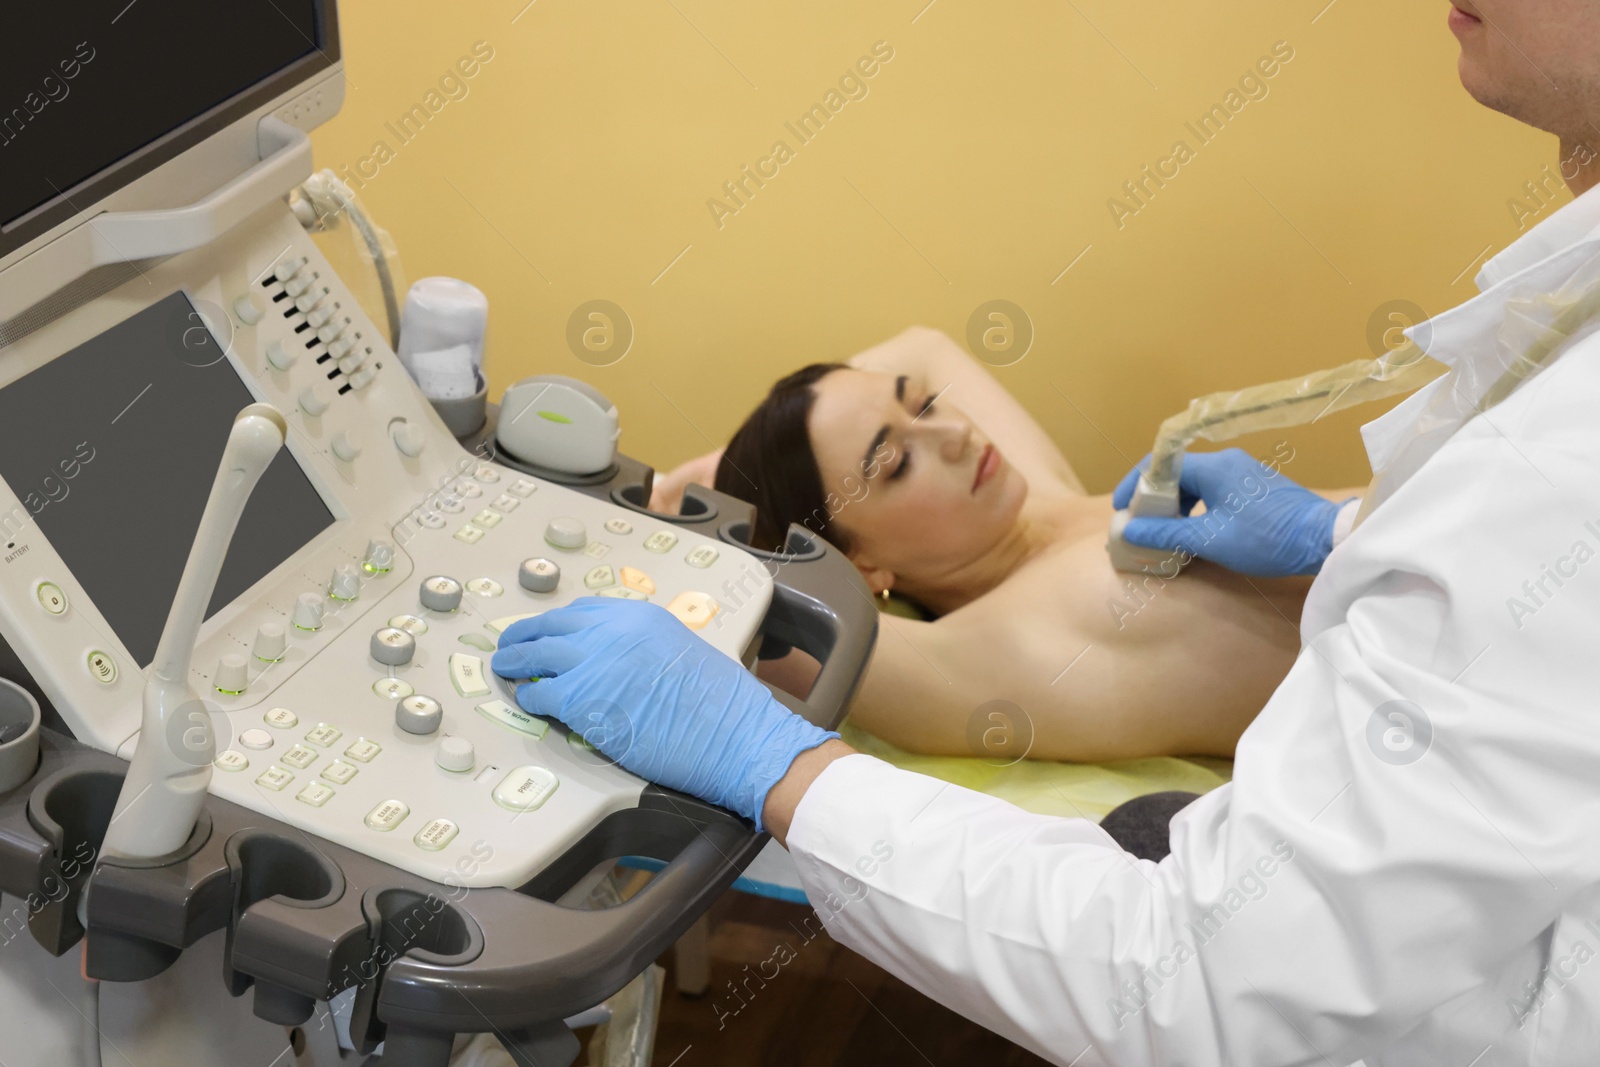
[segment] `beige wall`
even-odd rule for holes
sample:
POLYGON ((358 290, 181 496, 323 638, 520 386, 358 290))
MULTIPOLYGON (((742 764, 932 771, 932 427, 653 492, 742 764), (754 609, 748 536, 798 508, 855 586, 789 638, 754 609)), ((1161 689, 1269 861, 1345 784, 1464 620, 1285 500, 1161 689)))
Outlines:
MULTIPOLYGON (((1459 87, 1445 5, 1343 0, 1225 0, 1204 5, 960 0, 779 4, 705 0, 439 2, 352 0, 341 10, 349 89, 343 113, 314 135, 318 164, 368 174, 360 193, 398 243, 409 278, 439 273, 467 278, 489 293, 491 396, 520 375, 547 371, 582 376, 607 392, 623 412, 625 450, 662 468, 723 441, 776 375, 812 360, 842 358, 914 322, 962 336, 977 305, 1000 297, 1024 308, 1036 333, 1026 358, 996 372, 1058 440, 1091 489, 1104 490, 1147 448, 1157 423, 1198 393, 1291 375, 1365 355, 1372 315, 1389 301, 1408 300, 1433 314, 1472 295, 1472 265, 1519 233, 1507 202, 1557 160, 1554 140, 1477 107, 1459 87), (600 297, 622 306, 636 329, 631 351, 612 366, 590 367, 568 350, 567 321, 577 306, 600 297), (894 52, 808 144, 786 129, 880 41, 894 52), (1208 144, 1187 129, 1280 42, 1294 53, 1208 144), (717 217, 707 204, 744 165, 757 166, 782 139, 793 154, 738 212, 717 217), (1184 140, 1193 154, 1137 212, 1115 219, 1107 202, 1184 140), (388 126, 417 104, 438 109, 406 144, 388 126), (475 45, 490 57, 457 83, 445 78, 475 45)), ((1298 453, 1290 473, 1316 485, 1367 480, 1356 428, 1370 408, 1288 434, 1298 453)))

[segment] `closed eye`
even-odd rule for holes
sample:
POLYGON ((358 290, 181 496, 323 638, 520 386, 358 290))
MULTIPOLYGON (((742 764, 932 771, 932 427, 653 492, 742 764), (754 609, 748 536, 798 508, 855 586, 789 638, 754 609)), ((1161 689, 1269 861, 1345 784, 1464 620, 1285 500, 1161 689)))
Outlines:
POLYGON ((908 469, 910 462, 910 450, 902 447, 901 452, 902 460, 887 476, 888 480, 893 481, 902 478, 908 469))

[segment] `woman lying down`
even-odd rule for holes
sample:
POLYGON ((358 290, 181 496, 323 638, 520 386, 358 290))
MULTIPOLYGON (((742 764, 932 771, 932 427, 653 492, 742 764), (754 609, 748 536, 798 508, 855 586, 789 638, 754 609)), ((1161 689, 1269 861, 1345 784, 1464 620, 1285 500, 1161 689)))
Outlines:
MULTIPOLYGON (((1286 673, 1299 648, 1298 624, 1309 579, 1248 579, 1204 562, 1191 563, 1174 581, 1113 571, 1104 548, 1112 509, 1109 495, 1087 496, 1065 457, 1019 403, 949 337, 933 329, 913 328, 840 364, 814 364, 779 381, 722 452, 689 463, 661 479, 654 506, 670 505, 688 481, 702 481, 715 461, 715 488, 757 506, 753 545, 775 549, 793 522, 820 534, 854 561, 874 594, 890 590, 922 607, 930 622, 883 615, 876 650, 850 718, 857 726, 903 749, 924 755, 1018 755, 1027 727, 1019 727, 1014 747, 986 751, 969 740, 969 725, 980 706, 999 699, 1018 705, 1033 729, 1030 758, 1092 762, 1161 755, 1232 755, 1239 736, 1286 673)), ((762 662, 760 675, 803 696, 817 668, 813 659, 794 651, 783 660, 762 662)))

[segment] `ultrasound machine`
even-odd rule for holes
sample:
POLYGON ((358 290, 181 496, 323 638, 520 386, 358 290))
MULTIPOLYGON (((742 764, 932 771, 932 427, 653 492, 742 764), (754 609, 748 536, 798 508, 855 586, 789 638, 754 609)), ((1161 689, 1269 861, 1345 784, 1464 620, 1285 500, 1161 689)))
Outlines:
MULTIPOLYGON (((278 0, 265 4, 117 1, 31 6, 0 42, 0 1060, 9 1066, 95 1062, 373 1063, 443 1067, 459 1035, 493 1033, 517 1064, 562 1067, 580 1052, 571 1025, 637 977, 697 919, 769 841, 736 815, 633 777, 561 724, 526 713, 487 661, 509 623, 589 594, 656 601, 741 664, 801 647, 824 664, 808 697, 774 696, 821 726, 842 719, 873 646, 877 614, 852 565, 798 526, 778 554, 749 549, 750 505, 695 486, 676 515, 649 511, 650 467, 609 450, 587 470, 502 445, 492 404, 474 424, 429 403, 291 209, 290 196, 312 173, 309 131, 339 111, 344 88, 335 0, 278 0), (660 869, 636 894, 600 907, 592 888, 625 856, 660 869)), ((552 371, 571 356, 528 352, 529 370, 552 371)), ((560 387, 605 403, 590 386, 566 380, 560 387)))

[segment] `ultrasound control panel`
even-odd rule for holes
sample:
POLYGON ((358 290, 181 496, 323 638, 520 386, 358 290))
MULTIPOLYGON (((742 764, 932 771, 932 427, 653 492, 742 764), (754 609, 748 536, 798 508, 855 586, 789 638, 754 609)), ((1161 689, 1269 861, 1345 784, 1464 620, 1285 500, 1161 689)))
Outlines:
POLYGON ((228 800, 429 879, 468 886, 520 886, 609 814, 636 806, 644 785, 561 724, 529 714, 489 665, 500 634, 514 622, 589 595, 656 602, 724 654, 749 664, 773 587, 764 565, 739 548, 646 513, 496 463, 459 446, 289 211, 277 202, 218 242, 149 267, 142 276, 12 345, 0 367, 0 410, 30 422, 26 455, 10 450, 1 416, 0 528, 0 632, 77 739, 127 758, 138 740, 142 686, 232 418, 243 403, 268 401, 289 418, 288 442, 243 517, 195 653, 192 684, 205 701, 216 739, 210 790, 228 800))

